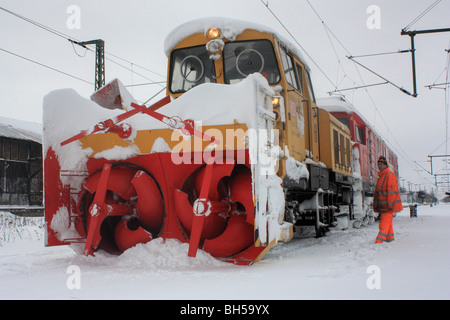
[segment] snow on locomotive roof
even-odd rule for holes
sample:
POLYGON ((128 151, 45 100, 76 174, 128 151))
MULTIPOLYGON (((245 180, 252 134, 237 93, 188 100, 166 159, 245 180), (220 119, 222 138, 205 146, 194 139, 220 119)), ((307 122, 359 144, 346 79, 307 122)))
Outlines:
POLYGON ((345 112, 351 114, 349 113, 357 112, 356 108, 347 101, 341 97, 332 96, 330 97, 318 98, 317 101, 317 105, 321 108, 326 110, 329 112, 345 112))
MULTIPOLYGON (((383 141, 384 141, 381 135, 371 123, 366 119, 364 117, 353 105, 342 97, 331 96, 333 97, 326 97, 317 99, 317 105, 318 107, 327 111, 331 113, 334 112, 344 112, 350 114, 354 113, 358 115, 363 121, 369 129, 373 132, 383 141)), ((393 150, 392 147, 388 149, 393 150)))
POLYGON ((358 115, 371 130, 375 132, 375 130, 369 121, 362 116, 362 114, 352 104, 342 97, 330 96, 332 97, 317 98, 317 105, 318 107, 327 111, 331 113, 334 112, 344 112, 350 114, 354 113, 358 115))
POLYGON ((350 114, 355 113, 365 122, 368 127, 372 129, 370 122, 366 120, 358 110, 349 102, 342 97, 331 96, 333 97, 326 97, 317 99, 317 106, 320 108, 325 110, 329 112, 344 112, 350 114))
POLYGON ((222 30, 224 37, 232 41, 245 30, 249 29, 272 34, 288 49, 294 53, 304 64, 307 69, 310 70, 298 47, 291 42, 280 35, 274 30, 266 26, 251 22, 221 17, 210 17, 208 18, 203 18, 190 21, 180 25, 168 34, 164 43, 164 50, 166 55, 169 56, 173 48, 182 40, 196 33, 206 33, 210 28, 215 27, 222 30))

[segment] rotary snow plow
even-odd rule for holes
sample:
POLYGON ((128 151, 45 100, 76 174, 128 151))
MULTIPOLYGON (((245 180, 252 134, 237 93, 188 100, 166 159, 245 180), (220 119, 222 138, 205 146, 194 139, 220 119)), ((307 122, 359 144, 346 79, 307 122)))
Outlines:
POLYGON ((197 250, 201 249, 220 259, 238 264, 248 265, 258 260, 279 240, 288 240, 292 231, 292 224, 278 224, 279 216, 284 213, 283 206, 279 207, 275 219, 270 219, 266 212, 269 200, 275 203, 284 201, 268 195, 269 188, 281 188, 281 181, 267 175, 268 170, 274 171, 277 161, 269 161, 276 146, 269 145, 273 121, 272 100, 277 94, 256 74, 237 86, 214 86, 206 88, 198 87, 173 102, 169 95, 149 107, 131 102, 125 107, 123 86, 116 80, 106 86, 109 93, 100 93, 102 106, 79 96, 72 90, 55 91, 46 96, 44 101, 45 151, 45 193, 47 236, 47 245, 78 244, 86 255, 94 255, 97 250, 102 249, 114 254, 119 254, 137 244, 148 242, 157 237, 175 239, 189 243, 188 256, 195 257, 197 250), (210 106, 216 94, 223 94, 225 89, 225 94, 235 98, 227 101, 234 113, 232 117, 224 117, 221 103, 215 102, 215 107, 210 106), (199 117, 203 113, 197 106, 209 106, 207 117, 199 117), (273 221, 279 226, 279 230, 272 228, 272 236, 266 227, 273 221), (258 161, 262 154, 255 149, 264 150, 266 157, 265 162, 258 161), (247 117, 254 128, 249 131, 249 124, 238 121, 247 117), (124 105, 121 110, 117 108, 118 101, 124 105), (60 121, 67 118, 73 120, 69 122, 60 121))
POLYGON ((266 27, 228 19, 212 18, 187 23, 174 30, 165 41, 165 51, 168 57, 167 96, 151 105, 137 103, 118 80, 114 80, 86 100, 71 90, 53 91, 44 98, 44 159, 46 237, 47 245, 71 244, 88 256, 101 249, 116 254, 156 238, 175 239, 189 244, 187 255, 195 257, 198 250, 203 250, 215 257, 238 264, 248 265, 257 261, 278 242, 286 242, 293 238, 293 226, 315 226, 316 236, 323 236, 328 229, 336 225, 335 212, 347 217, 352 210, 352 164, 350 130, 328 112, 317 108, 308 67, 294 46, 266 27))

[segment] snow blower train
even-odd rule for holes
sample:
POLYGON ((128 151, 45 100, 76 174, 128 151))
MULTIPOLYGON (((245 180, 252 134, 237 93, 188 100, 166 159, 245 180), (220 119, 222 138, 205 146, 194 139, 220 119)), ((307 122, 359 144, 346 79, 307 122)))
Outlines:
POLYGON ((214 18, 197 20, 181 25, 168 36, 164 45, 168 57, 167 96, 151 105, 138 103, 118 80, 112 81, 86 99, 70 89, 53 91, 44 97, 44 162, 46 246, 71 244, 75 250, 91 256, 99 249, 118 255, 131 247, 157 239, 174 239, 187 244, 187 255, 194 258, 200 249, 219 259, 241 265, 249 265, 258 261, 277 243, 291 241, 296 226, 314 226, 318 236, 322 236, 331 227, 335 226, 338 216, 354 219, 370 212, 370 198, 376 178, 376 158, 382 154, 388 158, 398 175, 396 157, 350 104, 341 98, 330 97, 316 102, 310 76, 310 69, 294 45, 266 27, 236 20, 214 18))

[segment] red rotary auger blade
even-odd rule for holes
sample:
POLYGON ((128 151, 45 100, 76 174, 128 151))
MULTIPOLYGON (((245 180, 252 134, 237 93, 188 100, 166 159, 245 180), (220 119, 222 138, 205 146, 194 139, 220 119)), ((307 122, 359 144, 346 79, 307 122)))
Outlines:
POLYGON ((214 157, 207 158, 205 174, 204 173, 203 182, 199 198, 195 201, 193 211, 194 209, 194 218, 190 238, 188 254, 189 257, 195 257, 199 246, 202 231, 205 217, 205 215, 209 215, 208 200, 209 190, 211 181, 212 173, 214 162, 214 157))

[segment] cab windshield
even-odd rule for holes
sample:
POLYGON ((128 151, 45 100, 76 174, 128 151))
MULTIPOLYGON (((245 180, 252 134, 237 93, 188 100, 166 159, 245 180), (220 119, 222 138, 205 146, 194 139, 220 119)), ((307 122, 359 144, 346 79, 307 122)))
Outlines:
POLYGON ((277 84, 280 80, 280 74, 274 52, 273 47, 271 42, 267 40, 257 40, 255 41, 250 41, 232 42, 226 43, 223 53, 224 61, 224 76, 226 84, 231 84, 239 82, 244 79, 249 75, 253 73, 260 73, 268 80, 269 84, 277 84))
POLYGON ((171 68, 170 91, 173 93, 179 93, 187 91, 195 86, 205 83, 215 82, 215 77, 214 62, 209 58, 210 54, 206 49, 204 45, 200 46, 180 49, 173 51, 171 59, 171 68))
MULTIPOLYGON (((255 40, 251 41, 229 42, 225 44, 222 54, 224 67, 224 80, 225 84, 231 84, 238 83, 252 73, 261 73, 268 81, 271 85, 279 83, 281 78, 276 59, 273 47, 271 42, 267 40, 255 40)), ((211 54, 207 50, 205 45, 179 49, 173 51, 171 56, 170 75, 170 91, 173 93, 183 93, 200 84, 216 82, 214 60, 210 58, 211 54)))

